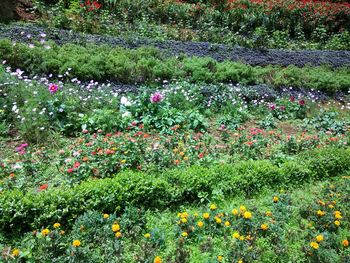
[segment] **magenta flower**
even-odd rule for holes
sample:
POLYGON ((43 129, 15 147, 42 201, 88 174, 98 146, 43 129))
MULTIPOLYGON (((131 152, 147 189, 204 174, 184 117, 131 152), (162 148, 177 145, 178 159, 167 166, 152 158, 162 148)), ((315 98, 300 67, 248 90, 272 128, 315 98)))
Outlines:
POLYGON ((24 155, 26 153, 25 150, 25 148, 29 145, 26 143, 22 144, 20 146, 15 148, 16 152, 21 155, 24 155))
POLYGON ((152 94, 150 98, 150 101, 153 103, 157 103, 162 101, 163 99, 163 95, 159 92, 155 92, 157 93, 152 94))
POLYGON ((299 104, 300 106, 304 106, 305 105, 305 101, 303 100, 299 100, 299 104))
POLYGON ((276 105, 274 104, 269 104, 269 109, 271 110, 275 110, 276 109, 276 105))
POLYGON ((48 89, 51 94, 55 94, 58 90, 59 89, 58 85, 54 84, 51 83, 51 85, 50 83, 48 89))
POLYGON ((294 96, 290 96, 290 101, 293 102, 295 101, 295 97, 294 96))
POLYGON ((285 106, 280 106, 280 110, 283 111, 285 110, 285 106))

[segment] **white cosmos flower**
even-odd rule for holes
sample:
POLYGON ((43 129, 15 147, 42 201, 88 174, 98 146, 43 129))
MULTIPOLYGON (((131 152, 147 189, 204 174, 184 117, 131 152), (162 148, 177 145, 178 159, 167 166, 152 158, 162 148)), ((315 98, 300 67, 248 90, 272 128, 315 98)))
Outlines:
POLYGON ((125 106, 131 106, 132 105, 130 101, 129 101, 127 97, 123 96, 121 99, 120 103, 125 106))

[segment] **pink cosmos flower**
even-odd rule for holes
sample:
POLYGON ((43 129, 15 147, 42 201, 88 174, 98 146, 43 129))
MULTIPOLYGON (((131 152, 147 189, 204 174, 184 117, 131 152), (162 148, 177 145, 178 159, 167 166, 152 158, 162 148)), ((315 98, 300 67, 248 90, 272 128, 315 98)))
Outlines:
POLYGON ((54 84, 51 83, 51 85, 50 83, 48 89, 51 94, 55 94, 58 90, 58 88, 59 90, 58 85, 54 84))
POLYGON ((276 105, 274 104, 269 104, 269 109, 271 110, 275 110, 276 109, 276 105))
POLYGON ((164 97, 163 96, 160 92, 155 92, 157 93, 152 94, 150 98, 150 101, 153 103, 157 103, 162 101, 164 97))

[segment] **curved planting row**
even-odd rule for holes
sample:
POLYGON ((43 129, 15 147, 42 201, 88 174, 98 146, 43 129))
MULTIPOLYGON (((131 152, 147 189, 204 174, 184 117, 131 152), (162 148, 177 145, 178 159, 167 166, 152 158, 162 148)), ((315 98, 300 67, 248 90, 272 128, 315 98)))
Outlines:
POLYGON ((227 60, 243 62, 253 66, 278 65, 286 66, 293 65, 301 67, 309 64, 315 66, 326 64, 336 67, 346 66, 350 65, 350 51, 316 51, 306 50, 298 51, 276 50, 256 50, 245 48, 233 48, 225 45, 215 44, 211 44, 207 42, 162 41, 146 39, 139 39, 129 40, 115 37, 98 35, 81 34, 65 30, 49 30, 44 28, 33 26, 10 26, 0 29, 0 38, 9 38, 14 41, 31 43, 35 40, 39 41, 42 35, 48 36, 48 38, 53 40, 58 44, 74 43, 79 44, 91 43, 101 45, 119 46, 133 49, 145 46, 150 46, 155 47, 173 56, 183 54, 189 56, 210 57, 220 62, 227 60))
POLYGON ((217 165, 207 168, 195 166, 185 169, 172 170, 162 174, 150 174, 138 172, 122 172, 112 179, 89 180, 71 188, 61 187, 39 192, 22 192, 18 190, 7 191, 0 193, 0 228, 2 232, 10 234, 18 234, 46 224, 52 224, 57 221, 70 224, 73 219, 89 210, 95 210, 112 213, 133 204, 150 208, 161 208, 174 206, 188 202, 198 202, 204 197, 211 198, 213 194, 219 190, 222 194, 237 195, 251 195, 257 193, 266 187, 299 186, 306 181, 345 175, 350 172, 350 153, 348 149, 325 148, 307 152, 298 156, 293 160, 277 165, 268 160, 256 161, 243 161, 235 164, 217 165))

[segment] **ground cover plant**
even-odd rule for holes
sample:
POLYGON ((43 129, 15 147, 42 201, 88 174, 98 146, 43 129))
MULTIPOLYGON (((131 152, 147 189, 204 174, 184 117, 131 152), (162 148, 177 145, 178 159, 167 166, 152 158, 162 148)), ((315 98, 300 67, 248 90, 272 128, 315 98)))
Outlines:
POLYGON ((276 51, 254 58, 259 63, 252 63, 249 57, 270 52, 265 48, 305 48, 348 49, 349 4, 342 1, 169 1, 90 1, 40 0, 31 2, 30 17, 38 18, 33 25, 27 23, 21 28, 17 23, 0 29, 0 262, 131 262, 164 263, 269 262, 342 263, 350 261, 350 148, 350 74, 345 51, 309 51, 307 60, 303 58, 303 51, 295 52, 296 58, 284 63, 282 57, 289 51, 276 51), (170 39, 210 41, 212 43, 191 43, 186 54, 173 50, 181 50, 183 42, 171 42, 170 39), (237 61, 231 53, 243 49, 248 62, 237 61), (264 50, 230 48, 237 44, 264 50), (195 52, 203 47, 207 48, 207 57, 195 52), (19 35, 10 37, 7 29, 19 35), (329 65, 321 65, 320 61, 330 61, 329 65), (145 37, 151 40, 132 41, 145 37))

